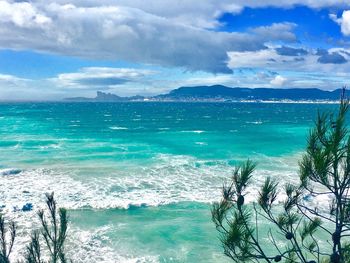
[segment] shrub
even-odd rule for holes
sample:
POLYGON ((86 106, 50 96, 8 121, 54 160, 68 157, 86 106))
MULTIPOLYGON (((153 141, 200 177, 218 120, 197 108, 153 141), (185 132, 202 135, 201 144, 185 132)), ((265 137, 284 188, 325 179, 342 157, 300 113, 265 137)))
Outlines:
POLYGON ((234 170, 230 183, 223 186, 222 193, 222 200, 212 206, 212 219, 220 233, 220 238, 226 255, 236 262, 293 262, 312 263, 319 262, 342 263, 350 262, 350 246, 347 242, 350 229, 350 199, 348 195, 350 187, 350 135, 346 125, 346 116, 349 106, 349 102, 342 93, 338 112, 332 113, 318 114, 315 124, 308 137, 306 152, 299 164, 300 170, 299 184, 288 184, 284 186, 285 199, 281 204, 277 204, 277 199, 280 194, 278 182, 270 177, 266 178, 255 201, 248 205, 245 201, 247 190, 251 184, 253 175, 256 165, 249 160, 234 170), (329 208, 324 210, 310 205, 309 198, 316 198, 322 196, 329 197, 329 208), (268 230, 264 232, 260 229, 259 220, 264 223, 268 230), (319 236, 326 237, 323 246, 319 246, 319 236))

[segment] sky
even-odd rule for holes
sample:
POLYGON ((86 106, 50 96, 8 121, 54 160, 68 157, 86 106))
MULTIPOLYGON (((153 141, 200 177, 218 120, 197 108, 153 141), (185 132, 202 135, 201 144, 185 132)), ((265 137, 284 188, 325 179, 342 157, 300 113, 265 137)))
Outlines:
POLYGON ((94 97, 97 91, 109 92, 122 96, 143 95, 148 96, 164 93, 181 86, 211 85, 219 84, 231 87, 314 88, 333 90, 349 84, 350 70, 350 0, 153 0, 34 0, 30 1, 16 0, 0 0, 0 100, 52 100, 79 96, 94 97))

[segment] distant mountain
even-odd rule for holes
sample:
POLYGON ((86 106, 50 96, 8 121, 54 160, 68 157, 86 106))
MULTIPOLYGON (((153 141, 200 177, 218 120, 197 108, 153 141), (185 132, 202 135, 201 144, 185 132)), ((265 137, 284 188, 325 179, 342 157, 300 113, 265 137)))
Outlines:
POLYGON ((104 93, 99 91, 98 90, 97 95, 95 99, 97 101, 120 101, 124 100, 124 98, 114 94, 108 93, 104 93))
POLYGON ((295 101, 306 100, 338 100, 340 96, 340 90, 326 91, 314 88, 310 89, 302 88, 284 89, 262 88, 239 88, 241 87, 232 88, 220 85, 216 85, 212 86, 181 87, 167 94, 156 96, 156 98, 163 100, 261 100, 265 101, 270 100, 291 100, 295 101))
POLYGON ((101 92, 102 91, 97 91, 97 94, 95 98, 77 97, 70 98, 66 98, 65 100, 72 101, 77 101, 84 102, 82 101, 101 102, 113 102, 132 101, 140 101, 144 100, 144 97, 142 96, 122 97, 119 96, 114 94, 101 92))
POLYGON ((114 94, 98 91, 96 98, 86 98, 82 97, 68 98, 65 100, 72 101, 112 102, 135 101, 217 101, 278 101, 284 100, 299 101, 333 101, 339 99, 341 91, 340 89, 332 91, 326 91, 314 88, 310 89, 304 88, 281 89, 263 88, 242 88, 240 87, 232 88, 221 85, 215 85, 211 86, 180 87, 180 88, 173 90, 168 93, 151 97, 136 96, 130 97, 121 97, 114 94))

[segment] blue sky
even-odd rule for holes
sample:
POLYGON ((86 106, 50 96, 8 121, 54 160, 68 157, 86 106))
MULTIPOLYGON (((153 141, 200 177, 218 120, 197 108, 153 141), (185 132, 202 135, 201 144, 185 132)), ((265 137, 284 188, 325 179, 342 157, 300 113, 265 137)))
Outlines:
POLYGON ((231 87, 316 88, 332 90, 348 84, 350 65, 350 2, 342 0, 244 0, 165 1, 161 0, 60 0, 6 1, 0 0, 0 99, 21 99, 25 100, 58 99, 75 96, 94 96, 98 89, 120 95, 150 95, 163 93, 180 86, 224 84, 231 87))

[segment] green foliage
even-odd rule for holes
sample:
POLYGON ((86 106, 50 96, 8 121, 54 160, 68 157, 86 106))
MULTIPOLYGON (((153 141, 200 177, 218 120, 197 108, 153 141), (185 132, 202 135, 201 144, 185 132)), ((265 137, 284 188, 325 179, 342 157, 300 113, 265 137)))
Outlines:
POLYGON ((9 226, 6 226, 5 220, 3 216, 1 214, 0 217, 0 263, 8 263, 10 262, 9 258, 13 247, 16 235, 16 228, 14 222, 10 222, 9 226))
POLYGON ((57 209, 55 200, 54 199, 54 193, 45 195, 47 199, 46 203, 48 208, 49 220, 48 222, 45 216, 44 210, 40 210, 38 213, 41 222, 42 228, 41 232, 51 256, 51 262, 54 263, 60 262, 64 263, 67 262, 65 257, 64 250, 64 243, 66 239, 67 230, 68 222, 67 217, 67 213, 66 209, 62 208, 57 209))
POLYGON ((314 263, 318 262, 341 263, 350 262, 350 246, 348 242, 350 227, 350 199, 348 195, 350 187, 350 134, 346 126, 346 114, 349 108, 349 102, 345 97, 343 92, 338 111, 334 113, 328 113, 318 114, 314 127, 310 132, 307 142, 307 149, 299 164, 300 170, 300 183, 295 185, 287 184, 284 188, 284 201, 277 204, 277 200, 282 193, 282 189, 277 182, 269 177, 265 179, 256 201, 251 204, 244 204, 244 197, 247 193, 256 165, 249 161, 235 168, 230 183, 223 186, 222 200, 212 206, 212 218, 220 234, 220 238, 226 255, 236 262, 265 262, 314 263), (320 209, 312 206, 308 199, 319 196, 325 196, 330 198, 328 210, 320 209), (264 229, 267 225, 268 232, 259 229, 260 224, 264 224, 264 229), (318 243, 321 237, 324 241, 321 248, 318 243))
POLYGON ((259 194, 258 204, 267 212, 269 212, 271 209, 273 204, 277 197, 277 188, 278 184, 273 180, 269 177, 267 177, 263 186, 259 194))
MULTIPOLYGON (((67 211, 63 208, 57 208, 56 202, 54 198, 54 194, 46 194, 47 213, 43 210, 39 210, 38 214, 41 224, 41 229, 33 232, 30 243, 26 247, 25 259, 24 263, 64 263, 68 262, 65 255, 64 248, 67 235, 68 224, 67 211), (44 260, 43 251, 46 251, 49 256, 49 260, 44 260)), ((0 263, 10 263, 10 259, 9 257, 11 253, 16 235, 16 228, 14 223, 12 221, 6 228, 4 217, 0 215, 0 263), (9 230, 10 234, 6 235, 9 230)))
MULTIPOLYGON (((64 246, 67 235, 67 230, 68 224, 67 213, 66 209, 62 208, 57 208, 56 202, 54 199, 54 193, 50 194, 46 194, 46 201, 48 213, 48 220, 44 210, 40 210, 38 213, 42 228, 40 233, 44 240, 44 243, 50 255, 50 259, 49 263, 59 263, 57 262, 65 263, 67 262, 66 257, 64 251, 64 246)), ((26 259, 28 263, 45 263, 42 259, 41 251, 40 236, 39 232, 35 232, 32 236, 30 244, 27 247, 27 254, 26 259)))
POLYGON ((36 231, 32 234, 31 241, 27 247, 26 262, 29 263, 44 263, 44 261, 42 259, 40 241, 40 233, 37 231, 36 231))

